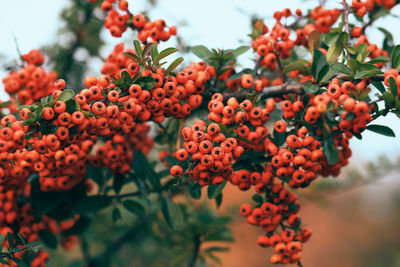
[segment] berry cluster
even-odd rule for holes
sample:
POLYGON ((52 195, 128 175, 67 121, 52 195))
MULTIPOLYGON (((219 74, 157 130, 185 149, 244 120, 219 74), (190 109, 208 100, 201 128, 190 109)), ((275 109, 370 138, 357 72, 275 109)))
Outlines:
MULTIPOLYGON (((180 161, 184 161, 190 159, 193 163, 194 167, 189 172, 190 177, 202 186, 213 184, 215 185, 221 183, 225 180, 229 180, 233 173, 232 165, 234 158, 239 158, 244 149, 240 146, 235 138, 228 138, 222 133, 218 124, 212 123, 207 126, 205 122, 200 120, 195 123, 192 127, 186 127, 182 129, 182 135, 185 141, 183 144, 183 148, 178 150, 176 153, 176 158, 180 161)), ((172 166, 170 171, 173 176, 178 177, 183 174, 182 166, 177 165, 172 166)))
POLYGON ((57 74, 54 72, 46 72, 41 66, 44 62, 44 55, 38 50, 31 50, 28 54, 24 54, 22 58, 24 65, 21 70, 9 72, 9 75, 2 80, 5 90, 9 95, 17 100, 22 104, 31 104, 41 98, 50 94, 54 91, 54 83, 57 78, 57 74))

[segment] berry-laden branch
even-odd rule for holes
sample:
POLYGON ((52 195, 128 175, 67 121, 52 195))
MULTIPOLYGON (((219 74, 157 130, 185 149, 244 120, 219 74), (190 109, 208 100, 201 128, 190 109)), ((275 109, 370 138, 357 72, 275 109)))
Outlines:
MULTIPOLYGON (((98 212, 106 212, 113 205, 111 217, 115 223, 122 218, 121 207, 135 214, 136 223, 114 241, 110 241, 105 252, 94 259, 89 254, 89 240, 81 243, 85 261, 94 266, 102 261, 109 265, 111 257, 133 239, 141 240, 139 233, 158 231, 163 244, 170 244, 172 234, 187 236, 186 231, 194 232, 193 225, 201 229, 226 224, 226 220, 219 221, 211 216, 203 218, 189 218, 188 211, 196 207, 191 198, 201 199, 202 187, 207 187, 207 196, 219 206, 223 198, 224 187, 228 182, 243 191, 254 189, 253 204, 242 203, 240 211, 247 223, 258 227, 260 233, 256 243, 263 247, 272 247, 275 252, 269 260, 274 263, 302 265, 301 254, 312 234, 300 218, 301 202, 296 194, 297 189, 307 187, 320 177, 338 176, 351 158, 350 140, 354 137, 361 139, 363 131, 368 130, 388 136, 396 135, 389 127, 370 123, 376 118, 391 112, 400 115, 400 98, 400 46, 381 48, 366 38, 359 26, 349 24, 350 9, 361 17, 377 10, 389 10, 396 4, 390 1, 365 3, 353 0, 351 8, 342 0, 343 9, 316 7, 304 16, 300 9, 293 14, 289 8, 274 13, 275 24, 270 28, 261 20, 254 21, 250 35, 255 65, 241 70, 237 63, 239 56, 251 48, 246 46, 225 50, 209 49, 203 46, 192 48, 202 61, 186 63, 184 68, 180 68, 183 58, 179 57, 167 66, 165 58, 178 50, 172 47, 160 50, 158 44, 176 35, 176 26, 168 27, 164 19, 152 20, 142 14, 129 11, 127 0, 101 1, 101 9, 108 13, 103 23, 114 37, 121 37, 128 28, 137 32, 137 38, 129 48, 122 43, 115 46, 100 69, 102 77, 88 76, 84 79, 85 89, 66 89, 66 82, 43 68, 44 56, 38 49, 22 55, 23 66, 3 79, 5 91, 10 95, 10 101, 0 104, 6 115, 0 121, 0 202, 5 217, 0 222, 1 234, 18 234, 30 242, 41 239, 54 249, 59 239, 65 248, 71 248, 79 239, 98 212), (370 100, 371 83, 379 91, 377 100, 370 100), (345 30, 334 26, 342 14, 345 30), (137 189, 131 193, 123 187, 132 182, 137 189), (281 21, 295 17, 295 23, 289 26, 281 21), (157 222, 158 227, 150 227, 149 218, 157 222), (153 136, 153 126, 158 127, 160 134, 153 136), (176 205, 174 196, 179 194, 182 201, 176 205), (380 100, 386 102, 383 108, 376 105, 380 100), (302 57, 299 50, 311 52, 302 57)), ((190 248, 191 256, 181 260, 193 267, 198 259, 216 258, 211 252, 225 250, 220 248, 200 248, 209 240, 230 240, 222 226, 207 236, 201 232, 184 248, 190 248)), ((31 266, 43 266, 50 256, 41 250, 31 262, 31 266)))

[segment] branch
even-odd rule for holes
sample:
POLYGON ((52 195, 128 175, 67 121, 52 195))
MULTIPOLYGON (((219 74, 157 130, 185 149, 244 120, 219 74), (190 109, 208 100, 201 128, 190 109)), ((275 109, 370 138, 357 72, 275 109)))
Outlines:
POLYGON ((345 25, 345 30, 347 33, 349 38, 347 39, 350 40, 351 36, 350 34, 348 18, 349 12, 346 0, 342 0, 343 8, 344 19, 345 25))
MULTIPOLYGON (((304 92, 303 83, 295 83, 291 84, 285 83, 280 85, 275 86, 265 87, 260 95, 263 98, 277 97, 288 94, 292 93, 293 94, 303 94, 304 92)), ((247 98, 247 91, 239 91, 234 93, 224 95, 224 102, 226 102, 229 98, 234 97, 240 102, 247 98)), ((379 74, 374 76, 367 78, 372 81, 384 81, 384 74, 379 74)), ((335 78, 346 81, 352 80, 350 75, 339 74, 335 78)), ((320 85, 323 86, 327 86, 328 83, 320 85)))

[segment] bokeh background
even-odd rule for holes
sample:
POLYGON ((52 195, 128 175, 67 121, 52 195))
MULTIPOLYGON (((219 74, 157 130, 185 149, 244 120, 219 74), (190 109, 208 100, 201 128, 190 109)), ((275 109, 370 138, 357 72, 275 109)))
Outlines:
MULTIPOLYGON (((350 166, 346 167, 339 178, 322 179, 311 188, 301 193, 300 197, 304 205, 301 214, 304 223, 313 228, 314 236, 305 246, 303 263, 304 267, 335 266, 368 266, 400 266, 400 232, 398 225, 400 217, 400 121, 393 114, 380 119, 376 123, 390 126, 397 134, 396 138, 384 137, 371 132, 364 132, 362 141, 352 140, 353 155, 350 166)), ((12 67, 13 61, 18 58, 17 47, 23 53, 35 48, 43 48, 59 60, 72 60, 80 63, 75 68, 76 73, 98 75, 102 59, 111 51, 113 46, 121 41, 130 47, 133 36, 126 35, 123 39, 110 38, 108 31, 101 31, 99 36, 85 38, 86 45, 91 49, 77 49, 68 55, 68 48, 76 41, 76 36, 70 34, 66 29, 65 18, 73 16, 64 10, 85 0, 14 0, 2 3, 0 19, 0 52, 1 78, 6 75, 5 67, 12 67)), ((267 0, 204 0, 200 1, 186 0, 129 0, 130 10, 134 13, 145 11, 154 19, 164 18, 169 25, 178 25, 179 45, 184 48, 200 44, 213 48, 232 48, 249 43, 250 19, 253 15, 264 19, 267 25, 271 26, 273 12, 285 8, 300 8, 304 11, 317 5, 319 1, 313 0, 306 1, 294 0, 277 1, 267 0)), ((256 238, 260 233, 257 228, 250 226, 238 215, 237 208, 239 204, 250 199, 253 192, 242 193, 230 186, 226 191, 224 201, 219 212, 233 215, 232 227, 235 240, 229 252, 220 253, 223 266, 235 267, 244 266, 248 267, 269 266, 270 250, 257 247, 256 238)), ((381 44, 384 37, 377 27, 383 27, 392 32, 396 44, 400 42, 399 18, 400 6, 393 8, 391 14, 378 21, 367 32, 371 41, 381 44)), ((127 247, 121 251, 121 257, 126 259, 123 266, 139 266, 129 262, 129 258, 136 253, 127 247)), ((66 266, 71 258, 58 251, 53 253, 64 261, 53 262, 52 266, 66 266)), ((67 84, 83 88, 77 75, 72 75, 71 80, 67 80, 67 84)), ((241 65, 251 64, 251 52, 241 56, 241 65)), ((338 1, 330 0, 325 4, 329 7, 338 7, 338 1)), ((100 22, 102 14, 94 12, 90 17, 100 22)), ((196 60, 195 56, 185 53, 185 61, 196 60)), ((0 84, 0 99, 6 99, 2 84, 0 84)), ((162 45, 164 47, 175 45, 177 41, 173 40, 162 45)), ((102 25, 94 23, 92 31, 97 34, 97 29, 102 25)), ((80 253, 76 251, 71 254, 76 256, 80 253)))

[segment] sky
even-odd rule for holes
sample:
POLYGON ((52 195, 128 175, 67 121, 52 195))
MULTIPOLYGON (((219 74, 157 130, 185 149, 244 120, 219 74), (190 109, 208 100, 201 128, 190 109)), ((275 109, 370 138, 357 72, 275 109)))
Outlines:
MULTIPOLYGON (((300 7, 304 12, 309 8, 315 7, 318 2, 317 0, 310 0, 306 1, 294 0, 277 1, 273 0, 204 0, 200 1, 188 0, 158 0, 158 5, 150 10, 149 14, 152 19, 164 18, 168 25, 186 25, 178 27, 178 31, 188 45, 196 45, 201 44, 213 48, 232 48, 249 43, 249 19, 253 14, 266 19, 267 25, 271 27, 273 22, 272 17, 274 11, 289 7, 294 9, 300 7)), ((9 60, 18 58, 14 38, 18 40, 19 48, 23 53, 53 42, 57 40, 57 29, 61 26, 59 18, 60 11, 70 2, 66 0, 13 0, 3 4, 0 19, 0 64, 4 63, 3 56, 9 60)), ((385 137, 368 131, 364 132, 362 141, 355 139, 351 140, 355 160, 374 160, 378 154, 385 154, 390 157, 400 155, 400 119, 392 114, 384 118, 376 120, 373 124, 381 124, 388 125, 397 133, 398 137, 394 138, 385 137)), ((379 44, 383 39, 383 35, 375 28, 379 26, 392 30, 396 43, 400 43, 400 32, 393 31, 399 23, 400 19, 393 16, 389 16, 377 22, 374 27, 368 30, 369 38, 379 44)), ((147 1, 141 0, 128 0, 131 12, 136 13, 149 8, 147 1)), ((101 50, 104 56, 110 52, 113 46, 122 40, 109 37, 109 32, 102 33, 108 44, 101 50)), ((250 51, 241 57, 243 64, 251 62, 251 55, 250 51)), ((328 7, 339 7, 338 1, 328 0, 328 7)), ((3 91, 3 86, 0 82, 0 99, 7 99, 3 91)), ((391 10, 393 14, 400 14, 400 7, 391 10)), ((7 74, 0 70, 0 78, 7 74)), ((124 40, 128 46, 132 41, 124 40)))

